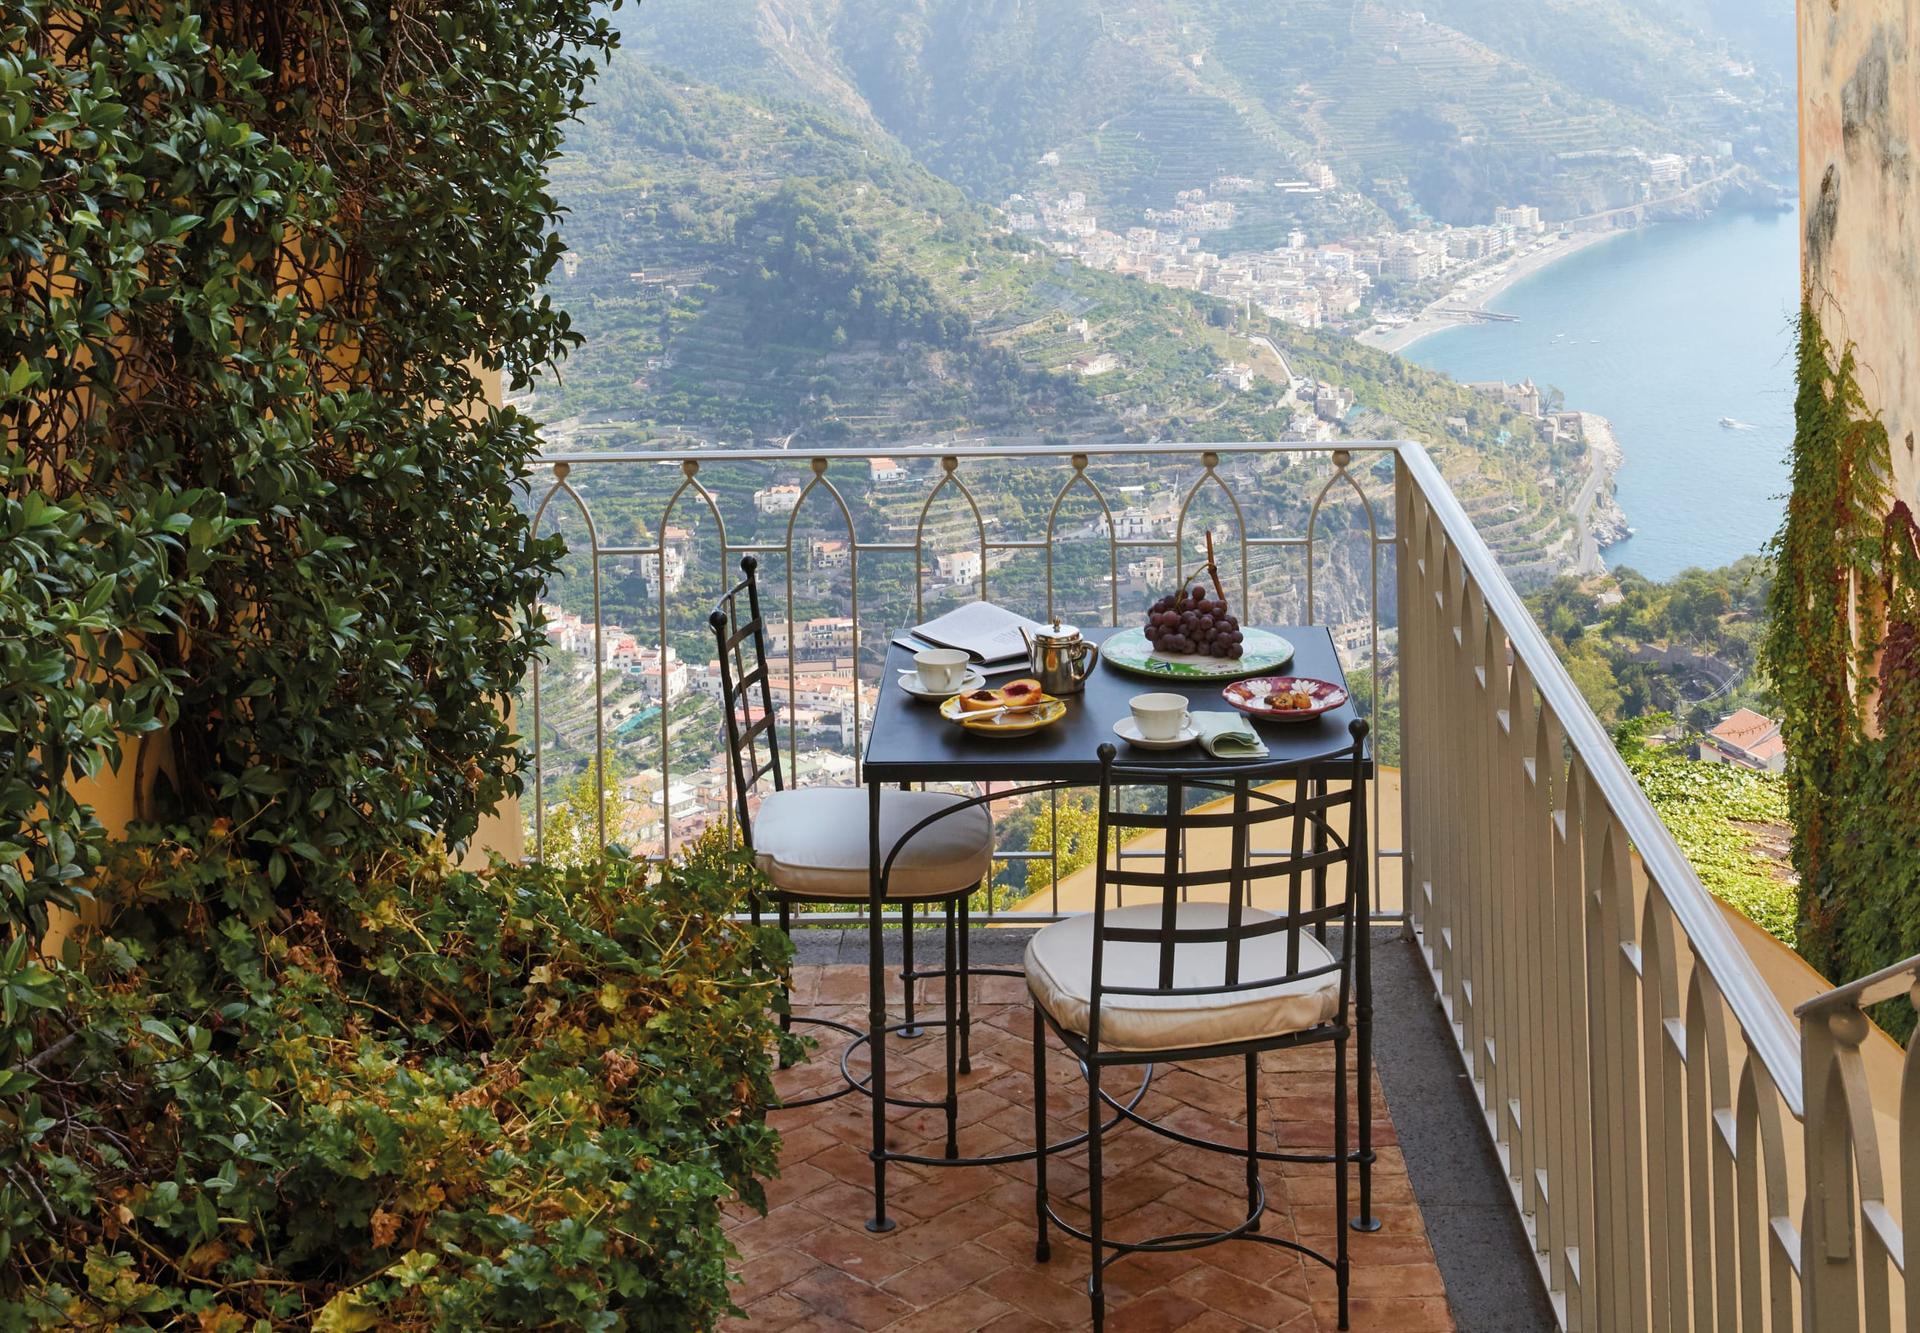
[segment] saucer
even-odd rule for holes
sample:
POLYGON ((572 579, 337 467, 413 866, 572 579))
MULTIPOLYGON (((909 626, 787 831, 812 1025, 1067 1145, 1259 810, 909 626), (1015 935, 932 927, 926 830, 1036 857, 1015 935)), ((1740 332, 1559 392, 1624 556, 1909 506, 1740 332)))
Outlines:
POLYGON ((1190 725, 1184 728, 1174 737, 1167 739, 1148 739, 1140 733, 1133 718, 1129 715, 1114 723, 1112 729, 1114 733, 1135 747, 1150 750, 1170 750, 1190 745, 1199 739, 1199 731, 1190 725))
POLYGON ((969 666, 955 689, 936 691, 928 689, 921 680, 917 671, 909 670, 901 672, 898 677, 900 688, 917 699, 926 700, 943 700, 957 694, 965 693, 984 687, 985 676, 975 668, 969 666))

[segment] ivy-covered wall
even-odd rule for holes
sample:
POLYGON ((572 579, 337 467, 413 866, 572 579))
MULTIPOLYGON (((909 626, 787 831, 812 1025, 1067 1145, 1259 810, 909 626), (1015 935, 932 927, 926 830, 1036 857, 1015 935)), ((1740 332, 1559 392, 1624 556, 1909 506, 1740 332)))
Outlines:
MULTIPOLYGON (((1766 660, 1783 708, 1796 867, 1801 877, 1799 945, 1808 960, 1835 981, 1848 980, 1920 951, 1920 527, 1920 465, 1914 445, 1920 422, 1920 174, 1912 160, 1920 129, 1920 29, 1906 0, 1801 0, 1800 23, 1804 307, 1801 318, 1791 499, 1775 552, 1778 563, 1766 660)), ((1905 1031, 1913 1022, 1910 1007, 1896 1006, 1883 1017, 1905 1031)))
POLYGON ((575 340, 540 288, 562 248, 546 172, 613 36, 597 0, 10 0, 0 18, 0 1328, 395 1329, 710 1328, 728 1311, 724 1199, 758 1200, 778 1143, 767 1123, 783 938, 733 920, 756 876, 743 851, 714 837, 659 871, 611 857, 565 872, 503 864, 466 874, 446 857, 518 783, 525 754, 500 709, 544 641, 534 608, 560 550, 531 532, 520 485, 539 446, 534 422, 488 401, 487 376, 524 384, 575 340), (110 829, 87 800, 117 768, 136 798, 110 829), (55 947, 44 944, 51 915, 91 906, 55 947))

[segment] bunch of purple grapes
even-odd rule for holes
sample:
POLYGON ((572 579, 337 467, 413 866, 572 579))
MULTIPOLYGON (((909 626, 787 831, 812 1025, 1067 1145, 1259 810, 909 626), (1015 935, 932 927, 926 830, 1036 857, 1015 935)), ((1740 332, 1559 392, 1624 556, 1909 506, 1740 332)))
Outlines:
POLYGON ((1156 651, 1234 659, 1242 657, 1243 633, 1236 618, 1229 613, 1223 599, 1209 596, 1203 585, 1196 585, 1162 597, 1151 605, 1143 632, 1156 651))

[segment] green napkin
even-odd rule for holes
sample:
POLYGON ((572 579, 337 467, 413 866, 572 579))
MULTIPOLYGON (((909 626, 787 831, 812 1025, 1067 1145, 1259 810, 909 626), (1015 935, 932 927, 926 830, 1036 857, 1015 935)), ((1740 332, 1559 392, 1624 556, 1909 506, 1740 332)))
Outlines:
POLYGON ((1209 711, 1192 711, 1191 722, 1199 735, 1199 743, 1213 757, 1224 759, 1250 759, 1266 757, 1269 751, 1246 716, 1237 712, 1209 711))

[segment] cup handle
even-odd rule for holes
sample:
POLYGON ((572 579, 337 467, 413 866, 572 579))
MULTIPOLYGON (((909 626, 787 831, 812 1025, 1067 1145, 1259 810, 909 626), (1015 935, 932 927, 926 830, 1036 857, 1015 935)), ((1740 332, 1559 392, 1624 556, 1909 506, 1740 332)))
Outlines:
POLYGON ((1189 710, 1183 710, 1181 717, 1180 731, 1194 730, 1192 716, 1189 710))

